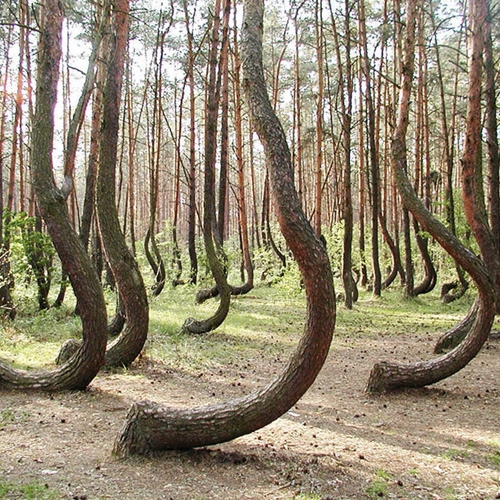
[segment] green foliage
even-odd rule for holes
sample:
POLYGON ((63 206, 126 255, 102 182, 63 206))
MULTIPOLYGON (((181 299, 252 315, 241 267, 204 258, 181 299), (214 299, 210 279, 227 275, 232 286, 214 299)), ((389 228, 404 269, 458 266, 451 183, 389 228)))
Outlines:
MULTIPOLYGON (((329 254, 333 273, 336 276, 341 276, 342 268, 343 244, 344 226, 344 222, 342 221, 333 225, 331 229, 323 233, 326 241, 328 254, 329 254)), ((359 254, 354 248, 353 251, 353 261, 356 261, 359 254)))
POLYGON ((36 278, 41 269, 46 269, 49 274, 53 271, 53 260, 56 252, 49 236, 36 228, 37 224, 36 217, 30 217, 24 212, 13 213, 6 210, 3 213, 6 233, 9 235, 11 251, 11 258, 13 265, 13 270, 16 277, 29 281, 32 276, 36 278))

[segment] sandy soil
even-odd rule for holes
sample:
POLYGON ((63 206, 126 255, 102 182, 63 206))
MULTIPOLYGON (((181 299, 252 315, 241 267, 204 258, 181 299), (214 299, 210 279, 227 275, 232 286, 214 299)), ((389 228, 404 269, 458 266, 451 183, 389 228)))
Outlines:
POLYGON ((245 393, 269 380, 280 367, 282 362, 247 362, 221 370, 188 375, 144 358, 126 372, 102 373, 86 392, 57 394, 2 392, 0 400, 0 478, 14 484, 36 482, 60 492, 61 497, 78 500, 91 499, 153 500, 160 499, 358 499, 383 497, 396 499, 500 499, 500 343, 498 336, 491 339, 477 358, 462 372, 432 388, 370 397, 363 391, 371 365, 380 359, 411 360, 430 355, 434 338, 400 335, 379 337, 369 340, 354 339, 335 341, 329 359, 315 384, 301 401, 280 419, 261 431, 222 445, 193 451, 161 453, 151 457, 135 457, 125 460, 112 457, 111 450, 131 402, 138 399, 148 399, 182 406, 214 401, 245 393))

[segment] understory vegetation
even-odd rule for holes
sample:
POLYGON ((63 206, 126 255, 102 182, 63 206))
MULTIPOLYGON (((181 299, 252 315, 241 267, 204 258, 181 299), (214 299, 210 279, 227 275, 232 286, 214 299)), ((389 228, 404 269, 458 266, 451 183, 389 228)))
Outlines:
MULTIPOLYGON (((228 318, 220 328, 214 332, 200 336, 182 333, 182 325, 187 317, 206 317, 215 307, 214 300, 195 305, 195 296, 200 286, 184 285, 166 287, 158 297, 150 297, 150 329, 143 355, 153 360, 160 360, 171 368, 194 372, 208 366, 237 363, 257 357, 286 359, 286 354, 293 349, 302 332, 305 313, 305 299, 297 269, 291 260, 287 269, 280 272, 269 267, 265 280, 257 284, 250 294, 232 299, 228 318)), ((452 326, 464 315, 473 302, 474 292, 470 292, 460 301, 443 304, 437 290, 423 297, 403 299, 401 287, 395 286, 383 292, 382 297, 374 297, 370 291, 361 290, 359 302, 353 310, 348 310, 338 303, 335 335, 338 340, 355 337, 368 339, 381 335, 395 335, 436 333, 452 326)), ((71 338, 80 338, 80 320, 75 314, 75 300, 69 289, 62 307, 38 311, 34 283, 19 280, 14 297, 18 305, 16 321, 4 320, 1 325, 0 356, 18 367, 34 369, 45 367, 53 363, 63 342, 71 338)), ((113 316, 115 309, 115 293, 107 287, 106 292, 109 318, 113 316)), ((262 262, 266 263, 273 259, 262 255, 262 262)), ((52 295, 58 291, 55 285, 52 295)), ((144 275, 149 277, 146 269, 144 275)))

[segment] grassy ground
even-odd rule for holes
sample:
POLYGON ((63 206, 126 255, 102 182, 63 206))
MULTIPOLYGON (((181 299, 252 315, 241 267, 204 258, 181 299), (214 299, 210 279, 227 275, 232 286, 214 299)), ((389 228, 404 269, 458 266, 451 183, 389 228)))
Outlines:
MULTIPOLYGON (((128 369, 100 374, 87 392, 57 395, 4 393, 0 405, 0 498, 55 500, 150 499, 207 499, 232 498, 306 500, 389 498, 403 500, 492 500, 500 490, 500 440, 498 436, 498 411, 500 402, 495 373, 498 361, 494 342, 463 372, 433 389, 370 398, 362 391, 371 365, 381 359, 409 361, 433 356, 432 347, 440 333, 457 322, 469 308, 474 297, 468 296, 456 303, 443 305, 436 294, 403 301, 400 289, 385 291, 381 299, 364 292, 352 311, 338 305, 337 324, 331 354, 315 385, 293 409, 269 427, 221 447, 122 462, 111 458, 110 449, 132 400, 147 398, 173 405, 201 404, 244 394, 269 381, 283 367, 300 337, 305 317, 305 299, 299 287, 289 285, 278 287, 258 286, 249 295, 233 299, 228 320, 216 331, 199 337, 180 333, 186 317, 205 318, 217 307, 214 300, 200 306, 194 304, 195 289, 191 287, 166 288, 159 297, 150 299, 150 333, 142 359, 128 369)), ((62 341, 79 335, 79 320, 72 313, 74 302, 70 296, 62 309, 36 313, 34 298, 25 296, 15 321, 0 324, 0 357, 26 369, 51 367, 62 341)), ((109 293, 110 314, 115 300, 109 293)))

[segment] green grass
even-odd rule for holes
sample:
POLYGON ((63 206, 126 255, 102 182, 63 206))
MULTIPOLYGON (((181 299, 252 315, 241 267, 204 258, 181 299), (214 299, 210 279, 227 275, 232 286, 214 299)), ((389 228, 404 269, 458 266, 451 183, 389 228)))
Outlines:
POLYGON ((1 412, 0 413, 0 429, 2 429, 9 423, 13 423, 15 419, 15 415, 11 408, 7 408, 1 412))
POLYGON ((500 466, 500 450, 494 450, 493 452, 489 453, 487 457, 490 462, 494 465, 496 466, 500 466))
POLYGON ((366 493, 371 499, 375 499, 386 496, 388 493, 388 487, 387 483, 384 479, 380 478, 374 478, 369 484, 366 489, 366 493))
POLYGON ((447 449, 440 453, 439 455, 444 458, 448 460, 453 460, 459 458, 464 459, 468 457, 469 456, 469 452, 465 450, 451 449, 447 449))
MULTIPOLYGON (((246 296, 232 298, 228 319, 216 331, 203 335, 182 334, 181 328, 186 318, 204 319, 212 315, 217 305, 216 299, 196 306, 194 298, 198 288, 190 286, 166 287, 159 297, 150 297, 150 325, 148 339, 145 347, 148 357, 161 360, 173 368, 194 372, 204 368, 231 364, 250 363, 255 359, 286 360, 302 335, 305 319, 305 298, 299 287, 259 285, 246 296)), ((412 334, 419 335, 440 333, 460 319, 470 305, 468 299, 446 305, 442 304, 436 293, 425 297, 406 301, 402 299, 402 290, 396 289, 383 292, 382 298, 375 298, 368 292, 361 292, 359 301, 352 310, 345 309, 341 303, 337 307, 336 342, 368 339, 381 335, 395 336, 412 334)), ((0 357, 21 368, 43 368, 52 366, 62 343, 69 338, 80 338, 80 320, 72 314, 74 309, 74 298, 68 289, 67 300, 61 309, 37 312, 33 297, 23 297, 15 322, 5 320, 0 323, 0 357)), ((110 317, 114 314, 114 296, 107 291, 110 317)))
POLYGON ((294 496, 293 499, 294 500, 321 500, 322 498, 321 496, 315 493, 301 493, 299 494, 294 496))
POLYGON ((9 499, 13 498, 23 500, 59 500, 63 497, 58 492, 50 488, 46 485, 34 482, 22 484, 18 484, 0 479, 0 499, 9 499))

